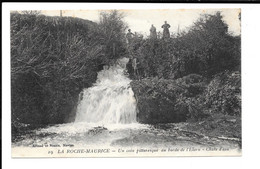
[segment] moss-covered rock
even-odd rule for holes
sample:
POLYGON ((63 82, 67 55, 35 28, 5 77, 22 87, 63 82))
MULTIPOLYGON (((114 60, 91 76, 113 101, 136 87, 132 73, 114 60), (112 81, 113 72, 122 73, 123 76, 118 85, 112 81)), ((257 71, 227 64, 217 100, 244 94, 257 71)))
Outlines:
POLYGON ((157 78, 149 79, 145 79, 138 81, 136 80, 131 82, 131 86, 135 95, 137 101, 137 105, 138 113, 137 118, 139 122, 152 124, 157 123, 162 123, 181 122, 186 121, 188 116, 192 110, 191 105, 190 99, 203 91, 206 85, 204 78, 199 75, 190 75, 176 80, 156 79, 157 78))

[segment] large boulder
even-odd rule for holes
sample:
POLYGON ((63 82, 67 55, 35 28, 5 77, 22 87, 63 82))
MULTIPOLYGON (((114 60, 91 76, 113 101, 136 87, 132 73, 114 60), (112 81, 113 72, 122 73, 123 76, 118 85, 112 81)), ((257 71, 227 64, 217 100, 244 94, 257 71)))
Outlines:
POLYGON ((206 85, 203 78, 198 75, 190 75, 177 80, 155 79, 157 78, 149 79, 144 79, 139 81, 135 80, 131 82, 131 86, 137 101, 137 107, 138 111, 137 118, 138 122, 143 123, 153 124, 158 123, 165 123, 182 122, 186 120, 191 110, 190 99, 203 91, 206 85))

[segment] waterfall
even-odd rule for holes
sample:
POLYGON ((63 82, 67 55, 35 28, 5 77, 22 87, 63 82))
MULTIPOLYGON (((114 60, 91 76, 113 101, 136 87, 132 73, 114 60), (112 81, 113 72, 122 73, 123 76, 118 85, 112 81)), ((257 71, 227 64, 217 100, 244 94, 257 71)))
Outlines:
POLYGON ((104 69, 98 73, 97 80, 93 87, 88 88, 83 90, 83 91, 80 95, 80 100, 77 109, 76 117, 75 122, 99 123, 104 124, 123 124, 132 123, 136 122, 136 101, 134 97, 134 94, 130 86, 131 81, 125 74, 126 69, 126 65, 129 59, 124 58, 118 60, 116 65, 111 66, 109 67, 104 65, 104 69))

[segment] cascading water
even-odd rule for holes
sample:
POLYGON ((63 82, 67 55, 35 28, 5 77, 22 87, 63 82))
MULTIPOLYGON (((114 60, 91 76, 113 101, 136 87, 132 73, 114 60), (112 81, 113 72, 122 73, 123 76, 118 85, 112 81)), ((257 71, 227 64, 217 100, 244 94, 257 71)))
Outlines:
MULTIPOLYGON (((182 125, 168 124, 162 125, 162 127, 136 123, 136 101, 134 97, 134 94, 130 86, 131 81, 124 73, 128 59, 120 59, 117 65, 106 67, 101 71, 98 74, 97 82, 93 87, 85 89, 80 96, 81 98, 78 105, 75 123, 68 123, 55 125, 37 129, 31 131, 26 134, 21 141, 16 142, 12 146, 17 148, 17 150, 13 149, 13 151, 22 152, 18 150, 20 146, 30 147, 36 145, 44 145, 49 144, 61 146, 70 145, 74 148, 79 148, 88 147, 96 148, 125 147, 153 148, 158 147, 167 148, 174 146, 187 147, 187 145, 191 145, 195 146, 196 141, 199 147, 204 144, 206 145, 209 143, 211 147, 213 142, 216 144, 223 143, 215 138, 211 140, 207 137, 195 137, 193 134, 192 137, 187 137, 187 130, 183 134, 179 128, 176 132, 175 128, 182 125)), ((65 155, 61 153, 60 155, 65 155)))
POLYGON ((82 122, 103 124, 123 124, 132 123, 136 122, 136 101, 134 97, 134 94, 130 86, 131 81, 125 74, 126 64, 128 61, 127 57, 122 59, 118 60, 118 64, 111 67, 105 66, 103 70, 98 73, 97 81, 94 86, 86 89, 82 92, 80 97, 81 99, 79 103, 77 108, 77 112, 75 122, 82 122))
POLYGON ((117 61, 117 64, 109 67, 105 66, 103 70, 98 73, 97 81, 94 86, 83 90, 81 94, 77 108, 76 118, 74 123, 70 123, 60 124, 39 129, 32 131, 35 133, 35 137, 29 137, 15 144, 19 146, 22 145, 28 146, 36 143, 39 144, 43 144, 51 142, 53 144, 59 144, 63 143, 72 144, 76 147, 87 146, 109 146, 117 140, 128 137, 134 132, 138 132, 143 129, 148 129, 147 125, 140 124, 136 122, 136 101, 134 97, 134 94, 130 86, 131 80, 125 75, 126 65, 128 61, 127 57, 117 61))

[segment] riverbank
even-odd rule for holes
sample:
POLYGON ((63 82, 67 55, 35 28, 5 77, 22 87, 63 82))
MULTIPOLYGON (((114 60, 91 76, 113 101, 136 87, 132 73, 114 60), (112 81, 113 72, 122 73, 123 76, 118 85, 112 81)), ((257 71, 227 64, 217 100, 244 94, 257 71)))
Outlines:
POLYGON ((48 152, 52 150, 54 156, 62 156, 67 151, 71 152, 65 155, 71 157, 78 154, 80 156, 94 156, 90 149, 100 149, 105 148, 112 152, 109 154, 118 153, 112 155, 123 156, 138 156, 147 155, 166 156, 184 156, 192 154, 197 156, 208 155, 214 156, 223 155, 238 155, 241 153, 241 149, 239 141, 225 137, 218 137, 218 135, 210 135, 197 131, 186 129, 192 124, 188 123, 172 123, 151 125, 134 123, 117 125, 109 124, 101 126, 97 124, 81 123, 70 123, 52 126, 48 126, 34 130, 32 130, 30 134, 24 135, 23 139, 12 143, 13 156, 19 156, 19 150, 27 149, 26 153, 22 151, 24 156, 30 156, 30 152, 34 152, 34 157, 38 156, 37 152, 46 157, 48 155, 46 151, 46 145, 48 148, 48 152), (76 153, 81 150, 84 153, 76 153), (88 147, 85 150, 84 147, 88 147))
POLYGON ((196 75, 190 75, 175 80, 159 79, 152 78, 148 79, 136 80, 131 83, 137 102, 137 107, 138 111, 137 118, 140 123, 156 124, 159 123, 175 123, 181 130, 200 135, 204 135, 225 140, 235 140, 241 147, 241 77, 239 72, 234 72, 228 71, 215 75, 210 81, 206 81, 202 76, 196 75))
MULTIPOLYGON (((117 59, 124 56, 126 48, 124 37, 124 33, 125 29, 124 24, 121 20, 121 15, 116 11, 100 13, 100 23, 93 22, 89 20, 72 17, 46 16, 34 11, 28 12, 19 11, 21 12, 11 12, 11 19, 10 23, 11 27, 11 98, 12 123, 16 123, 36 125, 40 124, 45 125, 67 123, 75 120, 77 106, 79 99, 79 94, 86 88, 93 86, 97 79, 97 73, 102 70, 104 65, 109 65, 114 64, 117 59), (112 32, 115 28, 117 32, 112 32), (116 49, 111 47, 116 46, 116 49)), ((18 131, 14 127, 13 132, 18 131)))

